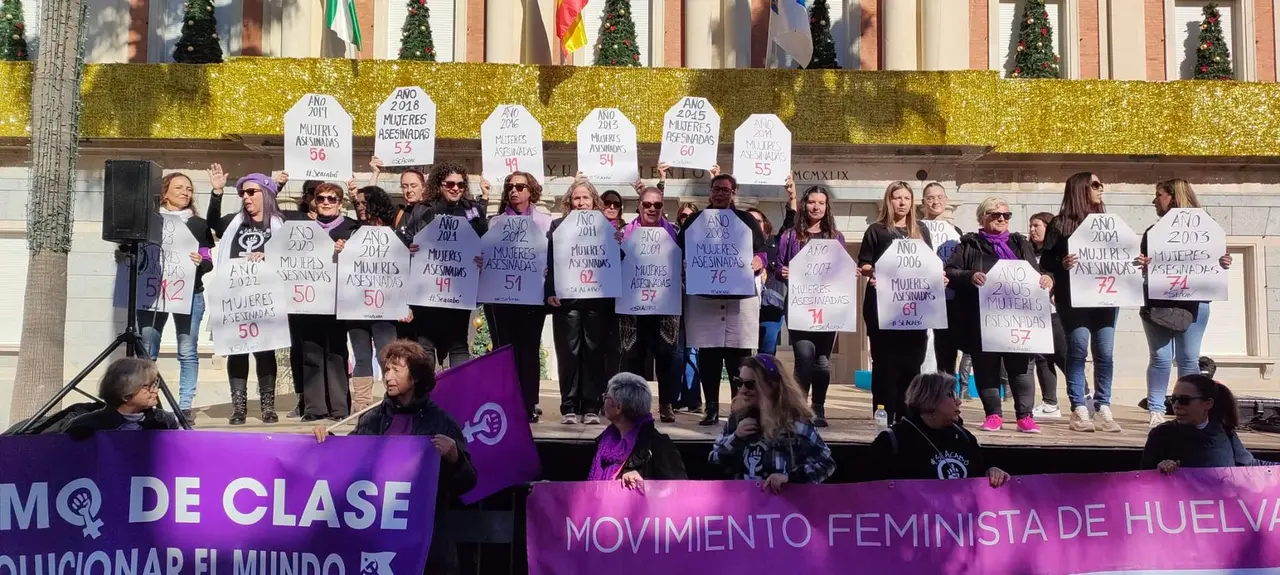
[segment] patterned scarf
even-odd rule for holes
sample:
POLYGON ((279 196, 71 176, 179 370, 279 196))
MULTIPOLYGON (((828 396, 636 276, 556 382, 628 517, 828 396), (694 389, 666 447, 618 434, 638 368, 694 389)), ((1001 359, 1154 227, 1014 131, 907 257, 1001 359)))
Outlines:
POLYGON ((604 481, 617 479, 625 462, 629 459, 640 431, 643 427, 653 425, 653 419, 652 414, 646 414, 634 421, 632 428, 623 436, 615 426, 611 425, 602 433, 588 478, 589 481, 604 481))
POLYGON ((1008 231, 998 234, 989 233, 984 230, 980 230, 979 235, 992 245, 999 259, 1004 260, 1009 260, 1020 259, 1012 250, 1009 243, 1010 235, 1008 231))

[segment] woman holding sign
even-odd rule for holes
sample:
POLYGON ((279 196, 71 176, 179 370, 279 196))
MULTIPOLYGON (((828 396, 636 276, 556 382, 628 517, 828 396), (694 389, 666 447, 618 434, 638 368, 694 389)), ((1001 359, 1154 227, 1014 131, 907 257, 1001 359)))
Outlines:
MULTIPOLYGON (((980 231, 963 236, 944 267, 950 284, 957 291, 952 303, 957 309, 959 322, 950 328, 956 331, 961 349, 971 355, 976 384, 986 417, 981 429, 985 431, 999 431, 1003 424, 1001 400, 1001 368, 1007 372, 1014 400, 1017 431, 1029 433, 1040 433, 1032 415, 1035 396, 1035 382, 1029 366, 1036 356, 1029 354, 987 352, 982 347, 981 317, 978 288, 988 282, 987 273, 1001 260, 1026 260, 1035 270, 1040 270, 1032 243, 1023 235, 1009 232, 1009 224, 1013 216, 1006 201, 992 196, 981 203, 976 213, 980 231)), ((1040 288, 1051 289, 1054 284, 1053 278, 1046 274, 1039 277, 1040 288)))
MULTIPOLYGON (((396 339, 396 323, 387 321, 366 321, 352 320, 347 322, 349 339, 351 344, 353 364, 351 380, 352 390, 352 412, 358 412, 373 402, 373 360, 381 350, 396 339)), ((366 186, 357 190, 354 203, 359 225, 364 226, 389 226, 398 211, 386 191, 377 186, 366 186)))
POLYGON ((869 278, 865 292, 862 311, 868 337, 872 362, 872 407, 884 406, 890 426, 906 415, 905 397, 907 388, 918 373, 925 358, 928 339, 926 330, 882 330, 879 323, 874 265, 896 239, 922 239, 928 246, 933 247, 930 233, 925 224, 916 218, 914 192, 908 184, 898 180, 887 187, 883 198, 878 220, 869 226, 864 234, 857 260, 862 275, 869 278))
MULTIPOLYGON (((209 173, 213 190, 206 218, 213 224, 213 231, 222 244, 218 252, 219 264, 233 259, 246 258, 252 261, 263 261, 265 244, 284 221, 276 202, 277 190, 275 180, 259 172, 242 177, 235 186, 241 199, 241 210, 224 218, 221 213, 222 190, 228 179, 217 164, 209 173)), ((279 420, 275 410, 275 387, 278 370, 275 351, 253 352, 260 397, 262 423, 275 423, 279 420)), ((247 401, 248 353, 228 356, 226 365, 231 391, 233 412, 229 420, 230 425, 243 425, 246 421, 247 401)))
MULTIPOLYGON (((796 380, 807 395, 812 390, 811 404, 814 414, 814 424, 818 427, 826 427, 825 412, 825 401, 830 381, 830 357, 834 348, 837 332, 816 332, 788 329, 788 335, 795 356, 794 367, 796 380)), ((830 193, 825 187, 812 186, 803 193, 798 204, 802 211, 796 226, 783 232, 778 243, 778 256, 781 264, 780 275, 784 280, 790 277, 789 263, 811 239, 836 239, 842 246, 846 243, 843 234, 836 229, 834 218, 829 209, 830 193)))

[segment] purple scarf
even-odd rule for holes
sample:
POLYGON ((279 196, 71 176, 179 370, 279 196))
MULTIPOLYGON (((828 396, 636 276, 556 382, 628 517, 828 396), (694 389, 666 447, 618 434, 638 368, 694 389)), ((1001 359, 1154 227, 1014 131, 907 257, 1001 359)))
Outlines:
POLYGON ((654 424, 652 414, 646 414, 633 422, 632 428, 623 436, 615 426, 611 425, 601 434, 598 446, 588 478, 589 481, 604 481, 617 479, 624 464, 630 456, 641 428, 654 424))
POLYGON ((979 230, 979 235, 992 245, 999 259, 1004 260, 1009 260, 1020 259, 1013 251, 1009 245, 1010 235, 1008 231, 998 234, 992 234, 983 230, 979 230))
POLYGON ((319 216, 314 220, 319 226, 327 232, 331 232, 335 228, 344 221, 345 218, 341 215, 337 215, 329 222, 322 221, 319 216))

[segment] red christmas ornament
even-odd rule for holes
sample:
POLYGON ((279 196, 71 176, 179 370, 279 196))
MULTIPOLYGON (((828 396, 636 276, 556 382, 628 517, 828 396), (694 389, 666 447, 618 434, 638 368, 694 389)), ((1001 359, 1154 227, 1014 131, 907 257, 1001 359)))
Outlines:
POLYGON ((1042 36, 1047 35, 1048 31, 1048 29, 1046 28, 1042 28, 1041 27, 1040 32, 1042 36))
POLYGON ((1200 70, 1202 73, 1206 73, 1208 71, 1208 67, 1204 65, 1203 64, 1200 68, 1200 70))
POLYGON ((1217 18, 1215 17, 1209 17, 1208 20, 1209 23, 1215 23, 1217 22, 1217 18))
POLYGON ((615 26, 609 26, 609 31, 614 31, 616 29, 615 26))
POLYGON ((623 43, 626 46, 630 46, 630 44, 629 40, 624 40, 623 43))
POLYGON ((1015 67, 1014 72, 1015 73, 1021 73, 1021 68, 1019 67, 1015 67))
POLYGON ((1041 63, 1041 66, 1043 68, 1041 69, 1049 67, 1047 63, 1041 63))
POLYGON ((611 64, 616 65, 617 63, 616 59, 611 59, 611 64))
POLYGON ((1207 48, 1212 48, 1213 45, 1211 41, 1207 41, 1206 44, 1207 48))
POLYGON ((633 57, 634 60, 638 61, 639 59, 640 58, 638 54, 634 54, 633 57))
POLYGON ((1018 47, 1023 48, 1025 48, 1026 47, 1025 42, 1019 40, 1018 47))
POLYGON ((412 14, 416 14, 416 10, 413 8, 409 8, 409 13, 412 14))

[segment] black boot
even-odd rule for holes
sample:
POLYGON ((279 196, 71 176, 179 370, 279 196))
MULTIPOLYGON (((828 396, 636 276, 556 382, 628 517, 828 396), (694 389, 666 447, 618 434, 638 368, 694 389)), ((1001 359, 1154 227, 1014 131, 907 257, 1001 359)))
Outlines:
POLYGON ((703 419, 699 421, 699 426, 712 426, 719 422, 718 406, 714 406, 708 405, 703 419))
POLYGON ((276 376, 271 376, 263 377, 259 375, 259 385, 261 416, 263 423, 268 424, 273 424, 278 422, 278 416, 275 410, 275 392, 276 376))
POLYGON ((247 398, 247 380, 242 378, 230 378, 232 414, 229 419, 229 425, 244 425, 246 422, 247 398))
POLYGON ((829 424, 825 418, 825 410, 824 406, 813 406, 814 417, 813 424, 816 427, 823 428, 828 427, 829 424))

